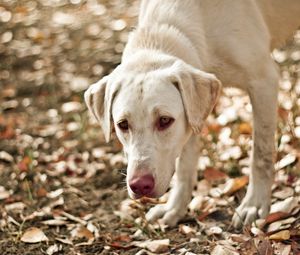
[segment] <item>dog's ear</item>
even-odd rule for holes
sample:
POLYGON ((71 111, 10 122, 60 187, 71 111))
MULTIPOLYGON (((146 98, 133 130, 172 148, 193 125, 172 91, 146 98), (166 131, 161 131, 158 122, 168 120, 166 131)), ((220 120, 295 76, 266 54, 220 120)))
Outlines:
POLYGON ((189 123, 194 133, 199 133, 201 130, 204 121, 208 116, 213 109, 215 105, 221 90, 221 82, 213 74, 207 73, 195 68, 190 65, 178 60, 172 66, 169 75, 173 84, 178 88, 181 94, 187 117, 189 123))
POLYGON ((84 94, 85 101, 87 105, 89 110, 100 124, 102 128, 106 142, 109 142, 110 140, 112 129, 112 119, 111 115, 112 105, 113 100, 120 86, 116 83, 109 83, 109 76, 105 76, 100 80, 90 86, 84 94))

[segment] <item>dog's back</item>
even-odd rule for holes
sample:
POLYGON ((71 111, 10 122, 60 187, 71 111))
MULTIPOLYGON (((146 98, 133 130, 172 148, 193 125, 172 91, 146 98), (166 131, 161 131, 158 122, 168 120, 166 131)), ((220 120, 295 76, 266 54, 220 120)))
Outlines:
POLYGON ((271 38, 271 47, 272 49, 281 45, 291 36, 296 29, 300 27, 300 0, 288 0, 284 1, 280 0, 256 0, 257 4, 259 7, 266 23, 270 32, 271 38))

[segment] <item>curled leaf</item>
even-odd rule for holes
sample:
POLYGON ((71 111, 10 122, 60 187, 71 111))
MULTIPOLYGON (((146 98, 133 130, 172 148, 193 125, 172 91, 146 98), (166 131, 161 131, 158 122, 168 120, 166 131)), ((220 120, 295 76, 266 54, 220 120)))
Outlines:
POLYGON ((22 242, 29 243, 36 243, 44 241, 48 241, 48 239, 47 237, 41 229, 34 227, 27 229, 23 235, 22 234, 21 240, 22 242))

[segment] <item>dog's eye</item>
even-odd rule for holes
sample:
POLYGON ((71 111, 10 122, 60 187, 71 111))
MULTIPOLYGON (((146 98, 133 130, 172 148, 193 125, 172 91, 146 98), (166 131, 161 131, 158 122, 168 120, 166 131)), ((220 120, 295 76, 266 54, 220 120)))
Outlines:
POLYGON ((127 120, 123 120, 119 122, 118 121, 117 126, 123 131, 128 131, 129 127, 128 121, 127 120))
POLYGON ((159 130, 163 130, 169 127, 174 121, 174 119, 170 117, 169 117, 164 116, 160 117, 158 121, 157 126, 159 130))

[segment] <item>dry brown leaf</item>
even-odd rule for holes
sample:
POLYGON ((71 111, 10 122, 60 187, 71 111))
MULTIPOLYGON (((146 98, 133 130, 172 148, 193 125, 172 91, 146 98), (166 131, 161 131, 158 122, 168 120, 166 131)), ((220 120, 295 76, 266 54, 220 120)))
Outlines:
POLYGON ((290 217, 282 220, 276 221, 272 223, 268 226, 268 232, 272 232, 277 231, 284 229, 286 229, 290 227, 292 223, 293 223, 297 220, 296 219, 295 217, 290 217))
POLYGON ((70 220, 74 221, 81 224, 82 225, 86 225, 87 223, 87 222, 78 217, 75 216, 63 211, 62 214, 64 216, 70 220))
POLYGON ((154 204, 152 205, 159 204, 165 204, 166 202, 167 201, 162 201, 158 199, 155 198, 143 197, 138 200, 138 201, 143 204, 154 204))
POLYGON ((204 197, 201 196, 197 196, 193 198, 189 205, 189 209, 193 212, 198 211, 200 210, 202 206, 204 201, 204 197))
POLYGON ((70 240, 68 239, 56 238, 54 239, 62 243, 70 245, 73 245, 73 242, 70 240))
POLYGON ((48 255, 52 255, 59 251, 59 246, 56 244, 52 244, 54 245, 49 246, 46 251, 46 254, 48 255))
POLYGON ((11 195, 11 192, 6 190, 3 186, 0 186, 0 200, 3 200, 7 198, 11 195))
POLYGON ((294 163, 297 159, 296 155, 290 154, 287 155, 278 162, 275 165, 275 169, 278 170, 279 170, 288 166, 294 163))
POLYGON ((274 255, 273 249, 271 244, 269 240, 263 240, 260 244, 259 242, 258 249, 258 254, 267 255, 274 255))
POLYGON ((250 231, 251 231, 251 233, 255 236, 263 236, 264 235, 263 231, 256 227, 252 227, 250 231))
POLYGON ((36 193, 36 194, 39 198, 44 197, 46 197, 48 192, 47 191, 45 188, 42 187, 38 189, 36 193))
POLYGON ((247 122, 243 122, 245 123, 241 123, 239 126, 239 133, 242 134, 246 134, 248 135, 252 133, 252 129, 251 125, 247 122))
POLYGON ((94 236, 92 232, 85 227, 84 226, 80 226, 71 231, 71 236, 75 239, 85 238, 86 239, 89 241, 93 241, 94 240, 94 236))
POLYGON ((228 195, 230 195, 234 193, 240 189, 244 187, 248 184, 249 180, 249 177, 247 176, 240 176, 242 177, 233 178, 235 179, 230 179, 225 183, 223 191, 223 194, 228 195))
POLYGON ((239 252, 233 247, 228 245, 228 248, 226 245, 226 247, 222 245, 217 245, 217 247, 216 245, 211 253, 211 255, 239 255, 239 252))
POLYGON ((281 241, 290 239, 290 231, 288 230, 284 230, 280 231, 269 236, 269 239, 272 240, 277 240, 281 241))
POLYGON ((179 232, 183 234, 188 235, 195 234, 196 232, 197 231, 193 228, 187 225, 179 225, 179 232))
POLYGON ((230 237, 232 240, 232 241, 240 243, 244 243, 248 241, 250 240, 248 239, 252 238, 241 234, 231 234, 230 237))
POLYGON ((46 225, 53 226, 60 226, 65 225, 69 222, 68 221, 61 219, 51 219, 49 220, 44 221, 40 222, 46 225))
POLYGON ((271 205, 270 213, 279 212, 284 212, 289 214, 294 208, 298 206, 299 200, 299 198, 297 197, 289 197, 284 200, 271 205))
POLYGON ((0 151, 0 160, 10 163, 14 161, 14 160, 13 156, 8 153, 5 151, 0 151))
POLYGON ((268 224, 272 223, 279 220, 286 218, 288 215, 289 217, 289 214, 284 212, 274 212, 276 213, 272 213, 267 216, 265 220, 265 223, 268 224))
POLYGON ((293 196, 294 192, 294 189, 290 187, 284 187, 282 190, 276 191, 272 194, 273 197, 281 199, 285 199, 289 197, 293 196))
POLYGON ((195 190, 194 189, 193 194, 196 198, 196 196, 205 196, 209 194, 209 190, 211 189, 211 183, 210 183, 205 179, 203 179, 197 183, 197 190, 195 190))
POLYGON ((5 205, 6 212, 7 211, 23 211, 25 209, 26 205, 22 202, 16 202, 11 204, 5 205))
POLYGON ((205 179, 209 182, 214 182, 226 179, 228 177, 227 174, 215 168, 209 167, 205 169, 203 173, 205 179))
POLYGON ((27 229, 24 233, 21 238, 21 241, 27 243, 36 243, 44 241, 48 241, 48 239, 47 237, 41 229, 34 227, 27 229))
POLYGON ((117 249, 121 249, 125 250, 129 249, 134 245, 129 244, 125 244, 121 242, 116 241, 112 241, 114 242, 109 243, 109 246, 114 248, 117 249))
POLYGON ((280 242, 276 242, 275 244, 274 242, 275 251, 276 253, 274 254, 285 255, 290 255, 291 251, 291 245, 287 245, 280 242))
POLYGON ((219 235, 223 232, 222 228, 221 228, 217 226, 212 226, 214 227, 211 227, 204 232, 209 236, 214 235, 219 235))
POLYGON ((27 172, 29 169, 32 162, 32 160, 29 156, 25 156, 18 164, 18 167, 21 172, 27 172))
POLYGON ((133 245, 137 247, 144 248, 154 253, 160 253, 167 252, 169 248, 170 242, 170 240, 168 239, 163 239, 161 240, 157 240, 141 241, 137 241, 130 243, 133 245))

